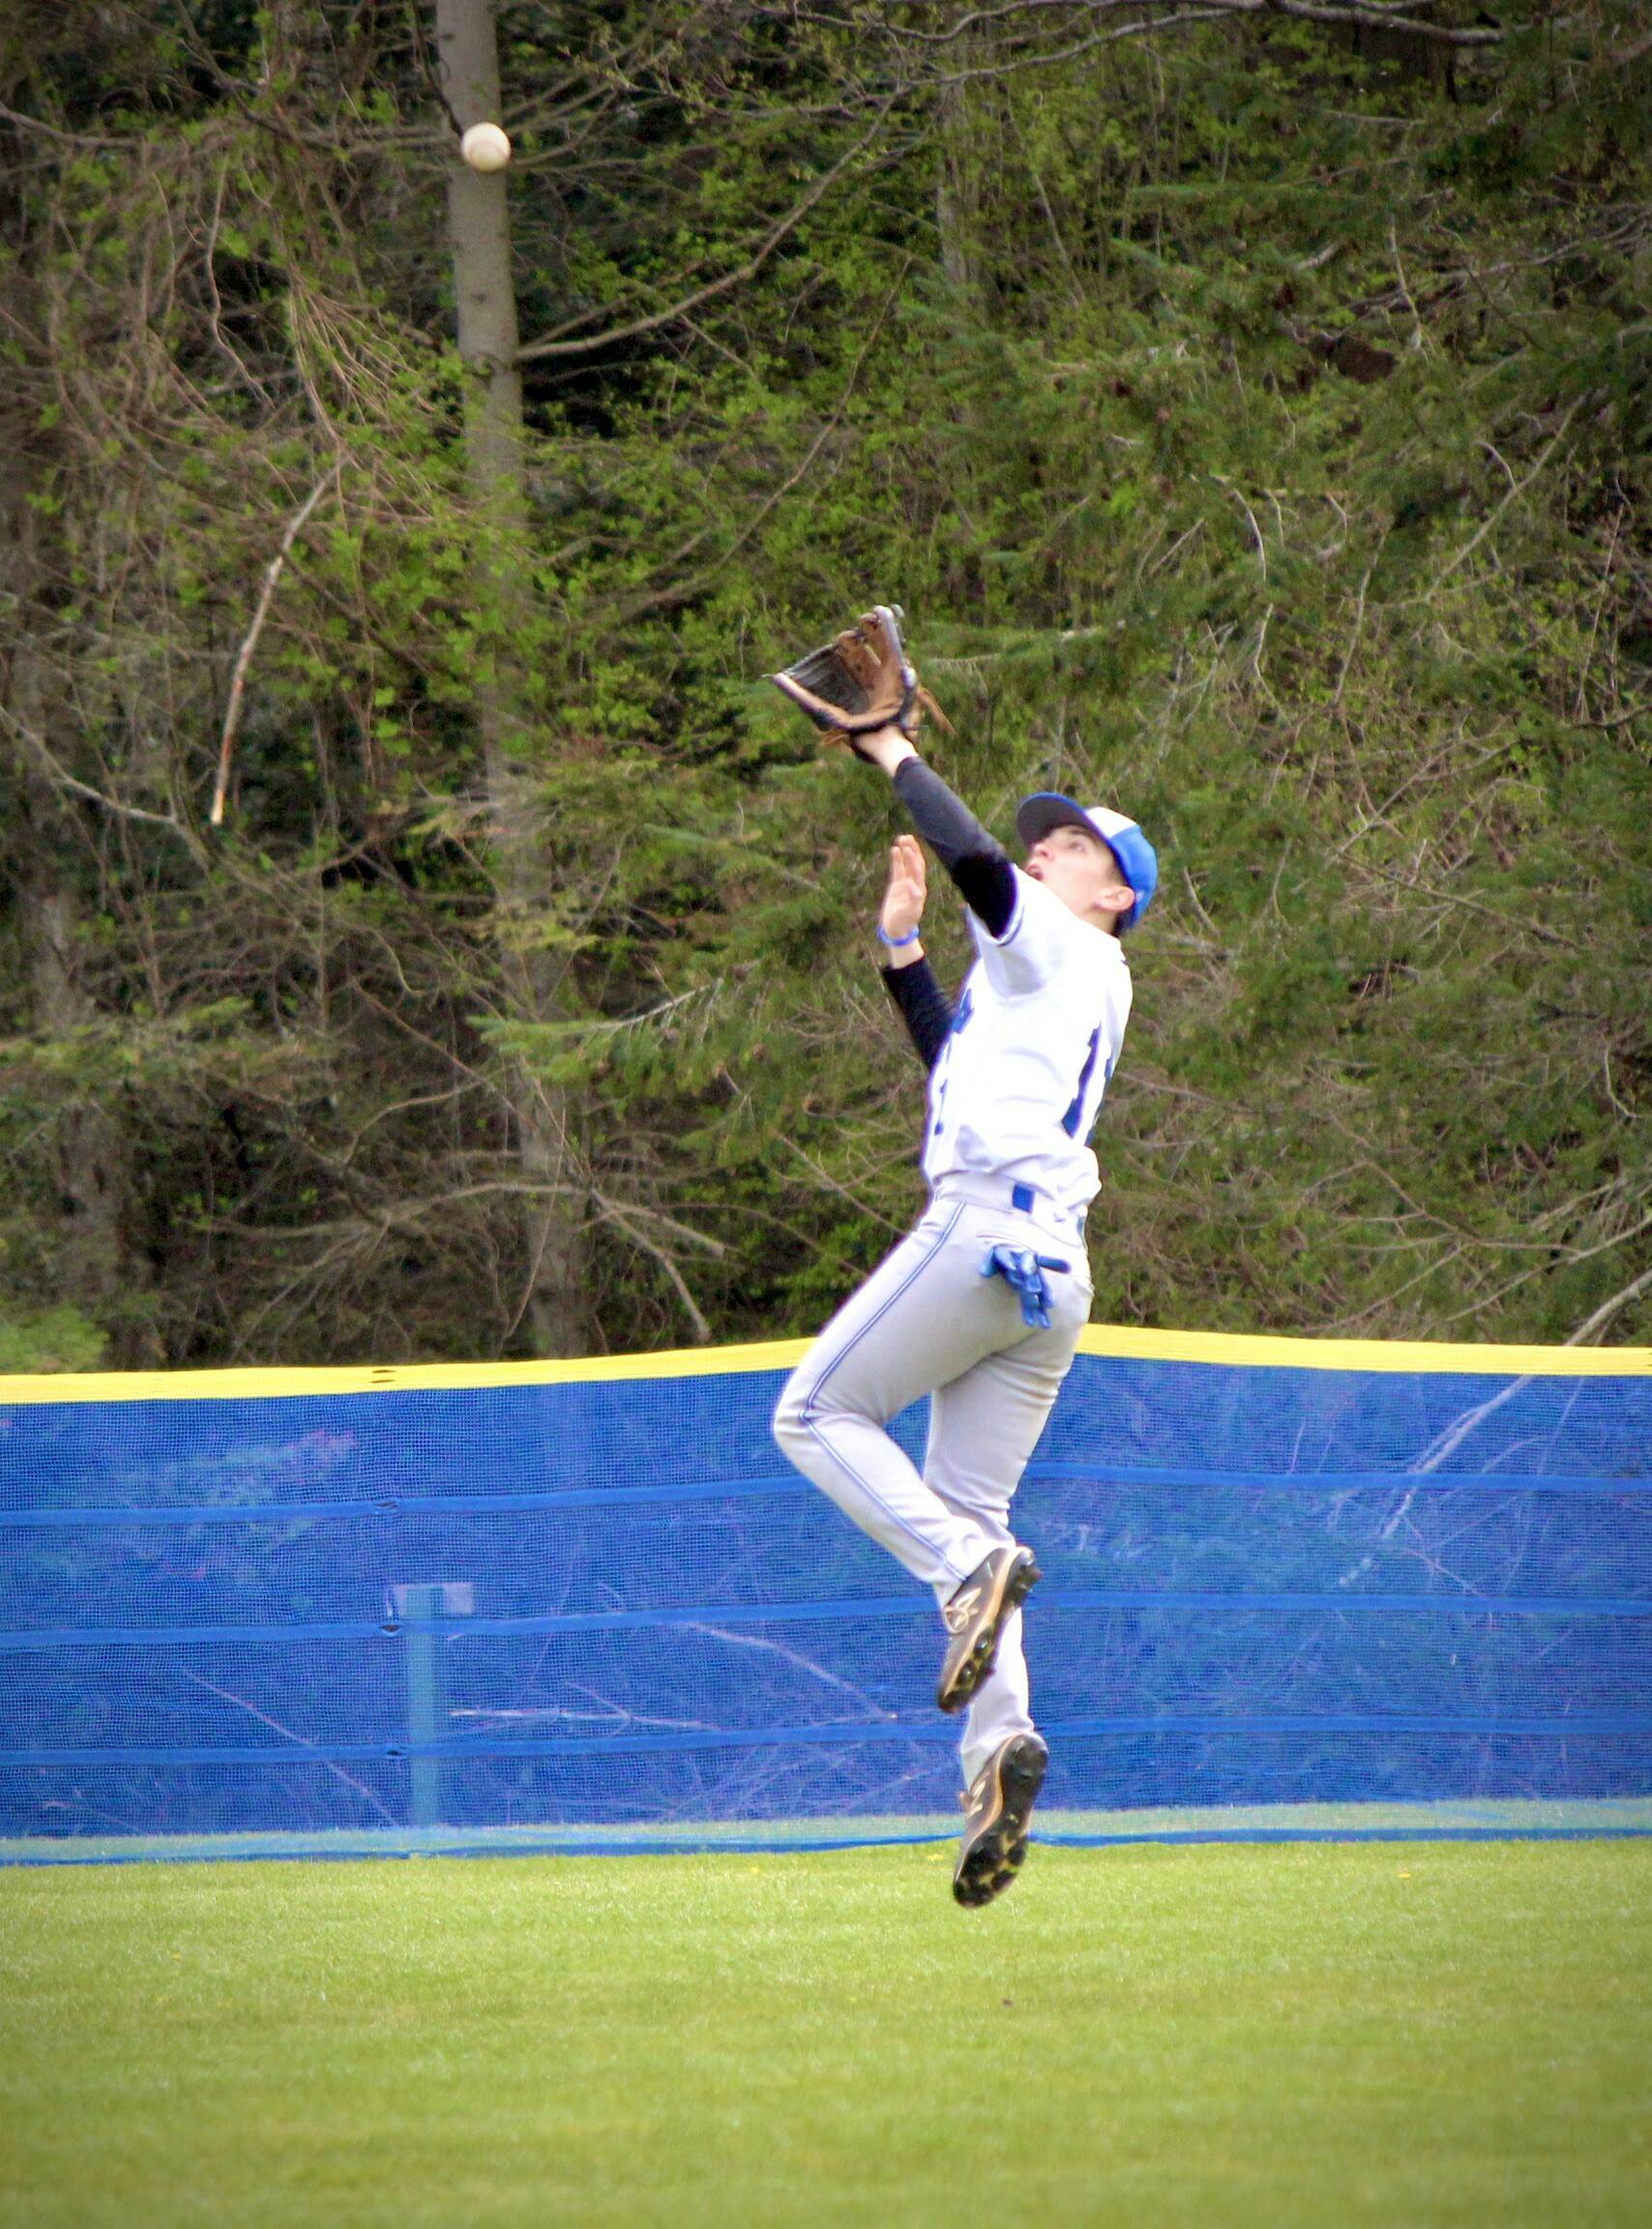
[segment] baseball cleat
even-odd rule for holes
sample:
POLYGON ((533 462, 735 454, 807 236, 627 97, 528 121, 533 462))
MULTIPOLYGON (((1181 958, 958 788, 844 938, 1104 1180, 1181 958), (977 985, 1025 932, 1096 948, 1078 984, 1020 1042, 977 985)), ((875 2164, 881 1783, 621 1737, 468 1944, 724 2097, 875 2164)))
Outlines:
POLYGON ((943 1605, 942 1615, 950 1636, 937 1689, 937 1706, 944 1713, 956 1712, 966 1704, 993 1667, 1004 1623, 1024 1599, 1041 1575, 1030 1549, 1013 1544, 992 1551, 943 1605))
POLYGON ((1012 1885, 1027 1854, 1029 1819, 1047 1768, 1048 1751, 1039 1735, 1027 1733, 1012 1736, 993 1752, 965 1798, 966 1822, 954 1877, 954 1896, 961 1906, 978 1907, 988 1903, 1012 1885))

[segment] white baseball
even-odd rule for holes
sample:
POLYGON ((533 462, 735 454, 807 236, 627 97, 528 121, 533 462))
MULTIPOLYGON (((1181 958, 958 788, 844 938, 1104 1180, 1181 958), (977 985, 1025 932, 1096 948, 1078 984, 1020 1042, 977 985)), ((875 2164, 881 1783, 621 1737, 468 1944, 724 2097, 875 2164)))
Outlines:
POLYGON ((504 168, 511 159, 512 145, 509 136, 498 124, 488 121, 474 124, 465 130, 460 139, 460 151, 463 161, 474 170, 481 173, 494 173, 504 168))

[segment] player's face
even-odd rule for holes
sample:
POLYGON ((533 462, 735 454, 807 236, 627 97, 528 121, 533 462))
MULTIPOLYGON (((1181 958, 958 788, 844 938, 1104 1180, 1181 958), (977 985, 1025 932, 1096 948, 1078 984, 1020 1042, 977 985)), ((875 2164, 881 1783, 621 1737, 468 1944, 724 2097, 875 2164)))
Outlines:
POLYGON ((1125 882, 1113 852, 1101 839, 1071 823, 1057 826, 1031 847, 1026 860, 1025 873, 1043 883, 1082 918, 1127 911, 1135 897, 1125 882))

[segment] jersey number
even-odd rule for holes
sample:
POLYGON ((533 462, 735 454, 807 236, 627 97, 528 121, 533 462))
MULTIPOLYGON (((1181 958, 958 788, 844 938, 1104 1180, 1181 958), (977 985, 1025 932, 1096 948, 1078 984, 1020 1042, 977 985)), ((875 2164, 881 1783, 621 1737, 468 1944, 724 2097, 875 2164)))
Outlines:
POLYGON ((1091 1035, 1074 1097, 1062 1119, 1062 1128, 1071 1137, 1077 1137, 1085 1095, 1095 1068, 1099 1048, 1101 1029, 1099 1025, 1091 1035))
POLYGON ((949 1080, 947 1072, 952 1038, 960 1032, 971 1018, 973 1011, 972 996, 966 986, 950 1025, 935 1072, 934 1098, 934 1118, 931 1135, 938 1138, 943 1127, 941 1115, 949 1080))

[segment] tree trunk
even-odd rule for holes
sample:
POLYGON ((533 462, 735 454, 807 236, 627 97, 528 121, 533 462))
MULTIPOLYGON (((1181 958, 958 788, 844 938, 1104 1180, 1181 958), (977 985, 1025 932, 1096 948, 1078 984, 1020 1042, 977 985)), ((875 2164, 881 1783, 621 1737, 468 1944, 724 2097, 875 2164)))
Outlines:
MULTIPOLYGON (((464 431, 468 484, 477 522, 478 601, 487 609, 493 654, 474 699, 490 806, 503 967, 510 1005, 520 1019, 541 1022, 557 1018, 553 969, 528 943, 533 917, 546 893, 546 872, 525 767, 529 735, 520 672, 511 655, 526 607, 529 530, 517 323, 512 277, 505 173, 479 174, 459 161, 456 147, 449 171, 448 205, 459 353, 465 368, 464 431)), ((549 1356, 581 1354, 587 1347, 587 1271, 580 1168, 570 1101, 515 1065, 509 1081, 522 1175, 536 1190, 527 1203, 522 1314, 537 1352, 549 1356)), ((502 113, 493 0, 435 0, 442 89, 460 129, 502 113)))
MULTIPOLYGON (((972 132, 970 89, 966 83, 942 83, 937 95, 936 223, 942 272, 949 285, 975 308, 979 295, 978 232, 980 212, 981 148, 972 132)), ((974 57, 975 41, 961 40, 955 68, 959 71, 974 57)))

